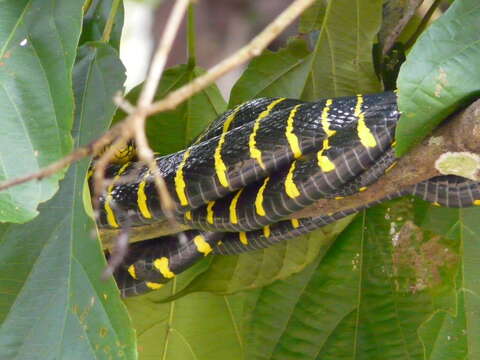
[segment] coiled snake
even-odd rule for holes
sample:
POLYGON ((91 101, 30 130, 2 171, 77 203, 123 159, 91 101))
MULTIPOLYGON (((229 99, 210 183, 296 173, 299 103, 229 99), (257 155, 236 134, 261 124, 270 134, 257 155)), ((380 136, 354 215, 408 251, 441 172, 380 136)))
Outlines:
MULTIPOLYGON (((285 220, 288 216, 322 198, 336 199, 362 191, 386 172, 395 164, 394 145, 394 131, 400 115, 397 106, 397 98, 395 92, 385 92, 380 94, 351 96, 310 102, 281 98, 259 98, 237 106, 217 118, 190 147, 176 153, 156 158, 158 169, 176 203, 175 214, 177 221, 198 230, 186 231, 184 237, 170 236, 132 244, 129 254, 115 275, 123 296, 137 295, 158 288, 198 260, 210 254, 234 254, 264 248, 283 240, 298 236, 347 216, 373 204, 315 217, 285 220)), ((113 182, 99 200, 98 226, 104 228, 137 227, 164 219, 151 172, 126 155, 123 161, 111 164, 106 174, 113 182)), ((385 200, 409 194, 416 195, 435 204, 453 207, 463 207, 480 204, 480 183, 455 176, 440 176, 391 194, 385 200)))

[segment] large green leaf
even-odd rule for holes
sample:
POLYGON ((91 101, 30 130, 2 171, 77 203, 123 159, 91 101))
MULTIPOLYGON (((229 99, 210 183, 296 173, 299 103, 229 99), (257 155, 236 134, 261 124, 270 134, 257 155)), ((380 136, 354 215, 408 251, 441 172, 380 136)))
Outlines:
MULTIPOLYGON (((226 110, 226 104, 216 85, 212 85, 191 97, 171 111, 159 113, 149 117, 146 127, 147 134, 149 142, 153 149, 161 154, 168 154, 183 149, 214 119, 220 114, 226 110)), ((205 71, 200 68, 187 65, 180 65, 173 68, 168 69, 164 72, 155 96, 155 100, 161 99, 167 94, 191 81, 205 71)), ((135 88, 127 95, 127 99, 135 104, 141 91, 141 84, 135 88)), ((113 122, 123 119, 125 115, 122 111, 118 111, 113 122)))
MULTIPOLYGON (((309 24, 311 28, 319 29, 312 56, 310 75, 305 87, 302 98, 306 100, 313 100, 324 97, 335 97, 354 94, 358 92, 372 93, 380 91, 381 87, 375 75, 372 57, 372 48, 381 24, 382 0, 337 0, 328 2, 324 10, 317 10, 317 14, 324 14, 316 17, 318 24, 309 24)), ((318 0, 319 6, 325 6, 323 0, 318 0)))
POLYGON ((473 339, 475 335, 473 337, 469 335, 465 315, 465 301, 463 292, 459 290, 458 295, 457 306, 458 312, 439 312, 435 314, 419 329, 419 334, 425 347, 425 359, 438 360, 452 360, 475 359, 476 357, 469 357, 469 353, 468 338, 473 339))
MULTIPOLYGON (((65 155, 72 150, 71 130, 73 118, 73 107, 74 103, 71 78, 76 49, 81 27, 82 1, 30 0, 17 0, 0 2, 0 102, 2 130, 0 134, 0 181, 26 175, 35 172, 65 155)), ((36 216, 38 204, 51 198, 58 189, 58 181, 63 175, 63 171, 37 182, 32 182, 11 188, 0 193, 0 222, 25 222, 36 216)))
POLYGON ((311 61, 311 54, 305 41, 301 40, 294 40, 289 42, 285 48, 275 52, 267 50, 261 55, 253 60, 232 89, 229 103, 230 107, 254 98, 260 97, 279 96, 294 98, 300 98, 302 92, 310 69, 311 61))
POLYGON ((267 51, 252 61, 233 88, 229 104, 232 106, 252 98, 263 96, 281 96, 314 100, 324 97, 332 97, 354 94, 358 92, 372 93, 380 91, 380 84, 375 75, 372 58, 372 49, 381 21, 382 0, 360 0, 353 3, 347 0, 328 1, 318 0, 302 17, 300 29, 304 31, 319 30, 309 35, 314 39, 314 49, 310 52, 303 40, 291 40, 285 48, 275 52, 267 51))
POLYGON ((412 223, 411 207, 409 199, 389 203, 363 212, 340 236, 324 258, 310 266, 304 271, 286 280, 276 282, 257 292, 247 294, 243 327, 247 334, 245 347, 246 359, 419 359, 423 359, 423 347, 417 335, 418 328, 436 311, 442 309, 452 311, 455 307, 454 279, 458 266, 457 243, 423 231, 412 223))
MULTIPOLYGON (((162 355, 173 358, 178 353, 188 352, 187 358, 224 358, 225 345, 232 346, 231 359, 336 359, 340 358, 359 359, 423 359, 424 348, 417 334, 420 330, 426 344, 435 335, 438 327, 430 334, 424 323, 441 315, 446 316, 443 311, 454 312, 456 308, 455 277, 462 263, 458 253, 458 243, 417 227, 414 223, 411 200, 405 199, 382 205, 364 212, 343 233, 323 258, 319 257, 300 273, 257 290, 234 296, 218 297, 208 294, 191 294, 168 304, 157 304, 153 300, 147 308, 141 298, 127 299, 130 308, 140 301, 144 309, 135 317, 136 327, 140 334, 142 359, 156 358, 162 355), (222 327, 227 330, 222 336, 222 343, 215 336, 203 336, 207 333, 213 334, 222 327), (242 355, 236 342, 241 343, 244 349, 242 355)), ((471 304, 471 322, 475 327, 476 308, 471 304)), ((455 332, 443 333, 453 341, 459 340, 455 332)), ((222 284, 221 271, 218 268, 217 283, 222 284)), ((457 326, 460 335, 466 327, 457 326)), ((227 266, 225 278, 230 276, 227 266)), ((469 314, 460 314, 460 320, 469 314)), ((270 263, 266 256, 266 269, 270 263)))
POLYGON ((313 5, 306 9, 300 18, 299 25, 299 32, 302 33, 307 34, 321 28, 323 20, 325 15, 326 9, 329 0, 317 0, 313 5))
POLYGON ((456 283, 457 295, 457 305, 450 313, 439 312, 421 328, 420 334, 425 346, 427 359, 465 359, 468 354, 468 359, 477 359, 480 355, 480 342, 477 335, 480 327, 480 302, 478 296, 480 292, 480 282, 478 278, 480 267, 478 260, 480 256, 480 227, 478 221, 480 217, 480 209, 476 208, 458 209, 451 209, 423 206, 423 212, 419 220, 423 226, 443 235, 456 240, 460 244, 461 264, 456 283))
MULTIPOLYGON (((480 228, 478 220, 480 216, 480 212, 478 208, 469 208, 460 210, 461 234, 461 249, 462 259, 461 270, 459 274, 460 281, 457 285, 458 290, 463 292, 464 305, 458 308, 458 313, 463 313, 465 317, 465 326, 460 332, 461 335, 466 335, 467 347, 467 352, 472 359, 480 357, 480 340, 477 335, 480 333, 480 299, 478 295, 480 292, 480 280, 478 276, 480 269, 479 261, 480 257, 480 228)), ((463 299, 460 296, 459 302, 463 299)))
MULTIPOLYGON (((71 166, 60 186, 60 191, 48 202, 40 206, 40 215, 27 225, 0 225, 0 272, 2 280, 0 284, 0 359, 134 359, 136 355, 134 335, 113 280, 101 281, 100 277, 105 261, 99 241, 91 236, 95 223, 86 214, 83 202, 85 178, 90 159, 85 159, 71 166)), ((115 111, 112 97, 122 86, 124 79, 124 69, 115 50, 108 45, 90 43, 81 47, 74 71, 74 86, 76 101, 74 132, 75 145, 85 145, 106 129, 115 111)))
POLYGON ((137 331, 139 344, 139 359, 144 360, 152 360, 156 359, 169 360, 208 360, 221 359, 238 360, 243 359, 243 339, 241 333, 241 321, 243 301, 243 294, 226 297, 203 293, 196 293, 167 304, 146 303, 140 298, 132 298, 125 300, 129 309, 134 308, 138 309, 133 317, 134 326, 137 331))
POLYGON ((480 91, 480 26, 480 3, 476 0, 456 0, 444 15, 430 26, 420 37, 412 49, 401 69, 398 79, 399 99, 399 107, 403 114, 397 127, 396 133, 397 145, 396 150, 398 155, 402 155, 432 131, 444 118, 455 110, 464 101, 480 91))

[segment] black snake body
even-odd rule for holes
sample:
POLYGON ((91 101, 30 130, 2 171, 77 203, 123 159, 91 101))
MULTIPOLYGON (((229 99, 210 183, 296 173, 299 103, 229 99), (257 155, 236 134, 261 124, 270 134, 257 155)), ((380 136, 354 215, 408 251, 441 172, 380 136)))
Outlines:
MULTIPOLYGON (((264 248, 280 241, 306 233, 372 205, 368 204, 336 213, 309 218, 283 220, 288 216, 322 198, 332 198, 347 196, 363 190, 385 173, 395 160, 392 146, 395 128, 399 117, 396 96, 392 91, 371 95, 361 95, 309 102, 280 98, 264 98, 252 100, 226 112, 213 122, 193 145, 182 151, 157 158, 158 168, 176 202, 175 215, 178 221, 199 230, 187 231, 184 237, 165 237, 133 245, 124 266, 117 271, 116 278, 124 296, 139 294, 157 288, 207 254, 234 254, 264 248)), ((151 173, 144 167, 139 167, 135 160, 110 165, 107 175, 114 182, 100 199, 99 227, 116 228, 123 226, 140 226, 164 219, 151 173)), ((470 206, 479 202, 480 188, 479 183, 453 176, 441 176, 389 195, 388 199, 408 194, 417 195, 426 200, 445 206, 470 206)))

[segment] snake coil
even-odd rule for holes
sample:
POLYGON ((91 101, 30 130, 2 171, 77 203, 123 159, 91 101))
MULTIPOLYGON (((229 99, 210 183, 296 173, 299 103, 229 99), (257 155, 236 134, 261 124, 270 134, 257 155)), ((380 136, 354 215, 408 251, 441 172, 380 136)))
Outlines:
MULTIPOLYGON (((234 254, 264 248, 280 241, 301 235, 345 217, 373 204, 315 217, 284 220, 290 215, 323 198, 337 199, 364 190, 393 166, 396 160, 392 149, 394 133, 399 117, 396 94, 391 91, 378 94, 351 96, 310 102, 281 98, 260 98, 242 104, 228 111, 216 119, 190 147, 176 153, 156 158, 158 169, 175 201, 175 216, 177 221, 194 229, 179 237, 173 236, 154 239, 132 245, 124 264, 116 273, 116 279, 123 296, 137 295, 158 288, 201 258, 209 254, 234 254)), ((97 223, 100 228, 140 227, 164 219, 152 175, 147 168, 139 165, 130 157, 110 164, 106 175, 113 182, 99 199, 100 209, 97 223)), ((411 194, 440 205, 462 207, 480 204, 480 183, 454 176, 440 176, 388 195, 384 200, 411 194)))

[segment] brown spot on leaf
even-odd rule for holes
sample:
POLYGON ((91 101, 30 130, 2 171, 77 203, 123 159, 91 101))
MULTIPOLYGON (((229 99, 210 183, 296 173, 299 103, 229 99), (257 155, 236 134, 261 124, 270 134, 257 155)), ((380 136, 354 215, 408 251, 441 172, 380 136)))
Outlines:
POLYGON ((395 276, 399 278, 398 287, 399 290, 408 290, 414 293, 429 288, 439 287, 443 281, 442 274, 443 270, 455 266, 459 260, 458 255, 453 250, 442 243, 442 237, 423 230, 410 221, 407 221, 402 227, 398 233, 396 245, 393 251, 393 264, 395 276))
POLYGON ((444 87, 448 85, 447 75, 446 71, 442 68, 439 68, 439 73, 436 79, 437 81, 434 94, 436 97, 440 97, 441 95, 441 93, 444 88, 444 87))

